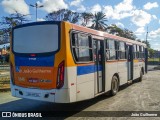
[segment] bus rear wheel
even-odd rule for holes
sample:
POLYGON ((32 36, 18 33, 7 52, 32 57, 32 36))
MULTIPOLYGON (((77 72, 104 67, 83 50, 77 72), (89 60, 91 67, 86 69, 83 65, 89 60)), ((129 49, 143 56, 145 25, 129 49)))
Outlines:
POLYGON ((111 94, 112 96, 116 95, 119 89, 119 84, 118 77, 117 76, 113 76, 112 78, 111 87, 111 94))

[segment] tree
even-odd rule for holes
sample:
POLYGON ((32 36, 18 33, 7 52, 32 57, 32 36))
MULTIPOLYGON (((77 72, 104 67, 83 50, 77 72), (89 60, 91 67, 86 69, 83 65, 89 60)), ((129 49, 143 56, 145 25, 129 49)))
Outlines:
POLYGON ((105 22, 109 20, 106 19, 106 15, 102 12, 97 12, 99 13, 95 13, 93 17, 93 22, 92 20, 93 23, 91 27, 93 29, 105 31, 105 30, 107 27, 108 26, 105 22))
POLYGON ((82 25, 83 26, 87 26, 88 22, 92 19, 93 19, 93 14, 91 13, 90 13, 85 12, 81 13, 81 16, 83 20, 82 25))
POLYGON ((156 50, 152 49, 150 44, 149 41, 143 41, 141 42, 146 44, 148 49, 149 55, 150 58, 154 57, 155 51, 156 50))
POLYGON ((16 26, 24 23, 28 21, 30 21, 25 17, 28 15, 23 15, 19 13, 17 11, 13 14, 9 14, 11 15, 3 17, 2 18, 0 22, 1 26, 2 26, 2 30, 1 30, 0 34, 4 36, 5 37, 2 37, 6 39, 2 39, 4 40, 0 42, 0 44, 8 43, 9 41, 9 36, 10 38, 12 28, 16 26))
POLYGON ((136 36, 131 30, 125 29, 124 28, 122 37, 128 38, 129 39, 136 40, 137 37, 136 36))
POLYGON ((79 19, 80 16, 79 13, 71 11, 72 10, 64 9, 60 9, 62 10, 55 11, 46 15, 45 19, 48 21, 68 21, 72 23, 77 23, 79 19))
POLYGON ((3 30, 0 29, 0 35, 2 35, 3 34, 3 30))
POLYGON ((152 58, 154 57, 155 51, 154 49, 150 48, 148 48, 149 53, 149 57, 152 58))
POLYGON ((2 17, 2 21, 0 23, 3 27, 3 31, 6 32, 10 32, 12 28, 16 26, 24 23, 30 20, 26 19, 26 16, 28 15, 23 15, 19 13, 16 11, 15 13, 5 17, 2 17))
POLYGON ((111 34, 118 35, 116 36, 121 36, 122 38, 123 34, 123 29, 120 28, 114 24, 111 25, 106 28, 106 31, 111 34))
POLYGON ((142 42, 142 40, 141 39, 137 39, 138 42, 142 42))
POLYGON ((149 41, 142 41, 143 44, 144 42, 147 46, 147 48, 151 48, 149 41))
POLYGON ((16 27, 14 26, 18 25, 18 21, 14 19, 15 18, 8 16, 10 17, 3 17, 2 20, 1 25, 5 26, 3 29, 3 31, 7 32, 11 31, 11 28, 16 27))
POLYGON ((112 34, 126 38, 134 40, 136 40, 137 37, 136 36, 131 30, 126 29, 122 29, 117 26, 118 25, 113 24, 112 25, 107 27, 106 30, 108 33, 112 34))

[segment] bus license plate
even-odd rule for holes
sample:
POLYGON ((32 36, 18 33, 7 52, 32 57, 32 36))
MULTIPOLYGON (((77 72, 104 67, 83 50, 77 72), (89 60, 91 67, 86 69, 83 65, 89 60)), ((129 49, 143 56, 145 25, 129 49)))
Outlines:
POLYGON ((40 97, 40 93, 33 93, 29 92, 25 95, 27 96, 36 97, 40 97))

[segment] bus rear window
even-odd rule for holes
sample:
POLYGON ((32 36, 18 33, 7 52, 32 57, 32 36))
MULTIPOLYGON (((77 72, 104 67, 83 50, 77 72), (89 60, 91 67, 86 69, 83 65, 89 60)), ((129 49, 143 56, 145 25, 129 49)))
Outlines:
POLYGON ((14 29, 13 34, 13 51, 17 53, 40 53, 53 52, 58 50, 59 42, 58 29, 58 25, 56 24, 49 24, 45 25, 36 25, 23 27, 14 29))

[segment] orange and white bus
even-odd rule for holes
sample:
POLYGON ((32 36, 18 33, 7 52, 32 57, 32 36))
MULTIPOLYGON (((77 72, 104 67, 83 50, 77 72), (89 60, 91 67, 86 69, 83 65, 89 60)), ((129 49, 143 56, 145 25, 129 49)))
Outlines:
POLYGON ((146 44, 109 34, 105 32, 94 30, 67 22, 61 21, 54 22, 49 21, 47 22, 39 22, 24 24, 16 27, 12 29, 11 50, 10 58, 11 76, 11 89, 12 95, 16 97, 25 98, 58 103, 68 103, 80 101, 93 98, 100 95, 105 94, 109 91, 113 96, 118 92, 119 86, 123 85, 136 79, 142 80, 142 76, 147 72, 147 51, 146 44))

